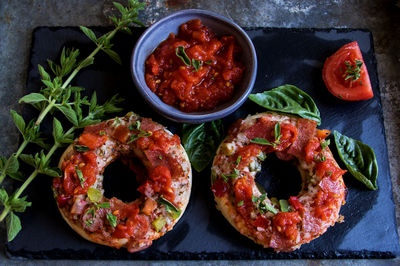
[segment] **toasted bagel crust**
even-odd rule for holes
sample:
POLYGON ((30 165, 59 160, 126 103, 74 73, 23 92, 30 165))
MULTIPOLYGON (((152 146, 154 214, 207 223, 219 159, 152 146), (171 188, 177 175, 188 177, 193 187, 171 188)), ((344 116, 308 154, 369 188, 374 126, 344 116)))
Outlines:
MULTIPOLYGON (((64 188, 66 173, 64 169, 66 164, 79 153, 74 149, 74 145, 80 145, 79 138, 65 150, 59 161, 59 168, 65 173, 61 179, 55 177, 53 188, 54 194, 57 200, 57 206, 63 218, 71 227, 75 231, 84 238, 95 243, 117 248, 124 247, 130 252, 140 251, 150 246, 153 240, 157 239, 173 228, 182 216, 189 201, 192 181, 192 174, 189 160, 184 149, 180 143, 170 142, 163 144, 165 152, 157 161, 145 154, 145 150, 141 150, 136 142, 136 135, 123 141, 115 132, 118 127, 126 127, 138 124, 138 129, 130 129, 128 137, 141 132, 140 123, 144 119, 130 112, 124 117, 112 119, 102 123, 102 130, 107 137, 107 141, 102 145, 88 151, 95 153, 98 169, 95 182, 89 187, 101 192, 101 199, 94 203, 87 192, 72 195, 68 195, 64 188), (174 194, 174 206, 181 211, 179 215, 175 215, 159 200, 164 196, 161 192, 145 189, 141 197, 130 203, 125 203, 115 198, 109 199, 105 198, 102 185, 103 177, 103 172, 106 166, 118 158, 129 160, 130 156, 138 158, 145 166, 148 173, 164 160, 173 161, 174 165, 180 165, 179 174, 172 175, 171 188, 174 194), (132 227, 134 231, 132 237, 117 237, 113 234, 120 224, 126 226, 130 218, 137 225, 132 227), (138 214, 120 218, 121 211, 125 210, 138 209, 138 214), (115 215, 117 227, 113 227, 106 216, 115 215), (148 200, 153 205, 150 211, 145 209, 148 200), (67 201, 60 204, 59 197, 68 197, 67 201), (109 204, 109 208, 97 207, 103 203, 109 204), (88 213, 93 213, 88 224, 88 213), (143 227, 147 228, 146 232, 141 231, 143 227)), ((147 119, 146 124, 148 135, 140 135, 140 138, 148 138, 157 131, 165 137, 172 139, 173 134, 159 124, 147 119)), ((91 128, 99 127, 101 125, 95 125, 91 128)), ((84 129, 89 131, 93 129, 84 129)))
POLYGON ((236 123, 229 131, 228 135, 218 148, 212 167, 212 188, 217 208, 234 228, 242 234, 266 248, 272 248, 278 252, 285 252, 292 251, 318 237, 338 220, 341 205, 345 203, 345 186, 341 175, 346 171, 340 169, 323 137, 319 137, 315 121, 290 116, 286 116, 271 112, 254 115, 236 123), (271 199, 262 194, 254 180, 261 168, 262 156, 274 151, 279 158, 294 162, 302 176, 302 189, 298 195, 289 199, 289 209, 287 213, 280 210, 281 206, 276 199, 271 199), (257 138, 267 139, 271 145, 262 145, 254 143, 257 138), (274 136, 278 122, 282 133, 280 137, 274 136), (316 156, 310 158, 310 151, 316 156))

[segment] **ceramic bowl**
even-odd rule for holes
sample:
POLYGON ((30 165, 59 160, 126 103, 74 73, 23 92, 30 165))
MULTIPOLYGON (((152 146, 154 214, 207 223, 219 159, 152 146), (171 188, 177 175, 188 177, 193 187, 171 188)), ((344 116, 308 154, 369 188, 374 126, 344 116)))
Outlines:
POLYGON ((245 102, 253 87, 256 77, 257 61, 255 49, 250 39, 244 30, 234 22, 216 13, 204 10, 190 9, 192 10, 182 10, 165 17, 147 29, 138 40, 133 50, 131 61, 131 71, 134 82, 137 88, 149 105, 159 113, 169 119, 177 122, 190 123, 200 123, 214 120, 222 118, 230 114, 236 110, 245 102), (241 59, 245 66, 244 74, 241 82, 236 85, 233 97, 229 101, 224 103, 209 111, 195 112, 188 113, 166 104, 155 94, 150 90, 145 81, 145 60, 162 41, 166 39, 171 32, 177 34, 180 25, 192 19, 200 19, 204 25, 208 27, 219 36, 226 35, 233 35, 242 49, 242 57, 241 59))

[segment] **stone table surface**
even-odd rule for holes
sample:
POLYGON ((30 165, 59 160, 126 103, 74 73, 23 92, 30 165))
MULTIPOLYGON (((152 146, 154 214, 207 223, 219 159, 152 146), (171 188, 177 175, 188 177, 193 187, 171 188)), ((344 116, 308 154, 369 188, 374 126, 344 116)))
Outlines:
MULTIPOLYGON (((382 101, 391 175, 396 212, 397 224, 400 224, 400 138, 397 133, 400 129, 400 68, 400 1, 390 0, 373 1, 345 0, 294 0, 290 1, 278 0, 259 1, 253 0, 159 0, 151 1, 147 0, 147 9, 140 14, 140 20, 148 25, 173 12, 182 9, 196 8, 211 10, 231 19, 243 27, 325 28, 367 28, 373 33, 382 101)), ((16 102, 24 93, 29 61, 29 53, 33 28, 40 26, 100 26, 111 25, 106 16, 113 12, 111 0, 0 0, 0 148, 0 155, 8 156, 17 149, 18 135, 9 114, 9 109, 20 110, 21 106, 16 102)), ((400 257, 390 260, 339 260, 335 261, 321 260, 273 261, 272 264, 283 265, 303 264, 308 265, 324 265, 339 264, 344 265, 387 264, 400 265, 400 257)), ((262 265, 264 261, 242 261, 238 262, 220 261, 218 262, 193 262, 197 264, 230 265, 235 264, 262 265)), ((67 261, 29 261, 28 264, 64 265, 70 263, 67 261)), ((0 264, 13 265, 21 262, 8 260, 1 252, 0 264)), ((5 235, 4 224, 0 231, 0 249, 4 250, 5 235)), ((91 263, 95 265, 124 264, 125 262, 96 261, 91 263)), ((166 264, 162 262, 140 262, 145 265, 166 264)), ((168 262, 179 266, 187 262, 168 262)), ((73 263, 80 264, 85 262, 75 261, 73 263)))

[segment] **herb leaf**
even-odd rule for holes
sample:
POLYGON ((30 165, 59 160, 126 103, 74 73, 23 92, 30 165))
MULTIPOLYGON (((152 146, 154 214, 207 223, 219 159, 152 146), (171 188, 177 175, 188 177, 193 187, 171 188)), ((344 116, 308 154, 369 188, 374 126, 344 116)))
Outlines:
POLYGON ((315 103, 310 96, 303 91, 292 85, 285 85, 260 93, 254 94, 250 94, 249 97, 250 100, 265 108, 269 110, 285 113, 295 114, 301 117, 317 121, 319 126, 321 122, 320 113, 315 103))
POLYGON ((8 242, 11 242, 16 236, 22 228, 21 223, 19 217, 12 212, 10 212, 6 219, 7 234, 7 238, 8 242))
POLYGON ((26 103, 30 103, 32 104, 44 101, 48 101, 47 100, 44 95, 43 95, 39 93, 33 93, 26 95, 19 100, 19 103, 25 102, 26 103))
POLYGON ((202 61, 192 58, 192 64, 195 69, 195 72, 197 72, 203 64, 203 61, 202 61))
POLYGON ((79 166, 75 166, 75 170, 80 182, 82 188, 84 188, 84 183, 85 179, 82 172, 78 167, 79 166))
POLYGON ((250 142, 263 145, 268 145, 273 146, 276 144, 274 143, 273 143, 267 140, 268 139, 260 138, 254 138, 250 140, 250 142))
POLYGON ((378 168, 376 159, 374 151, 371 147, 361 142, 348 137, 342 134, 335 130, 334 133, 334 138, 338 153, 341 159, 351 174, 353 176, 358 180, 367 186, 370 190, 376 190, 378 187, 376 183, 377 182, 378 168))
POLYGON ((352 79, 350 80, 355 81, 360 78, 361 68, 363 64, 362 60, 355 60, 354 63, 356 64, 352 64, 350 61, 345 61, 346 69, 345 74, 348 74, 345 76, 345 80, 352 79))
POLYGON ((200 172, 209 164, 213 157, 219 145, 222 140, 223 132, 223 126, 221 120, 214 121, 197 125, 183 124, 183 131, 182 142, 194 169, 198 172, 200 172))
POLYGON ((191 65, 191 61, 187 54, 186 53, 183 46, 180 46, 176 48, 176 55, 181 59, 184 64, 190 67, 191 65))
POLYGON ((79 152, 82 152, 89 151, 89 147, 88 147, 84 145, 74 145, 74 149, 79 152))
POLYGON ((287 200, 279 200, 279 202, 280 208, 282 212, 287 212, 289 211, 288 206, 289 208, 289 204, 287 200))
POLYGON ((25 127, 26 125, 24 120, 16 111, 12 110, 10 112, 13 120, 16 126, 22 135, 25 135, 25 127))
POLYGON ((115 228, 117 224, 117 217, 111 213, 109 212, 108 211, 106 215, 107 219, 112 227, 115 228))
POLYGON ((170 213, 174 219, 177 219, 181 214, 181 210, 174 205, 169 201, 162 196, 160 197, 159 197, 157 201, 161 204, 164 205, 168 213, 170 213))

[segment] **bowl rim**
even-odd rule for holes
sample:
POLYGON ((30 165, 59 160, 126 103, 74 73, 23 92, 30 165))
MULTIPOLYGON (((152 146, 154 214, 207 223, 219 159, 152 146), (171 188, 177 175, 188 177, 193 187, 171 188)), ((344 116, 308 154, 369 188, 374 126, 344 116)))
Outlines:
POLYGON ((235 111, 244 103, 254 87, 257 71, 257 59, 255 47, 247 33, 237 24, 233 21, 219 14, 208 10, 196 9, 185 9, 170 14, 164 17, 147 28, 138 39, 132 51, 130 65, 131 75, 138 91, 148 104, 158 113, 167 118, 176 122, 193 123, 199 123, 206 122, 222 118, 230 114, 235 111), (139 81, 139 77, 135 67, 138 64, 135 55, 149 35, 158 27, 165 22, 177 17, 188 14, 199 15, 204 15, 223 22, 231 26, 240 34, 251 51, 251 55, 253 66, 249 71, 250 78, 247 84, 247 88, 243 94, 235 101, 221 110, 212 111, 214 110, 187 113, 165 103, 156 95, 151 91, 147 84, 143 84, 139 81))

